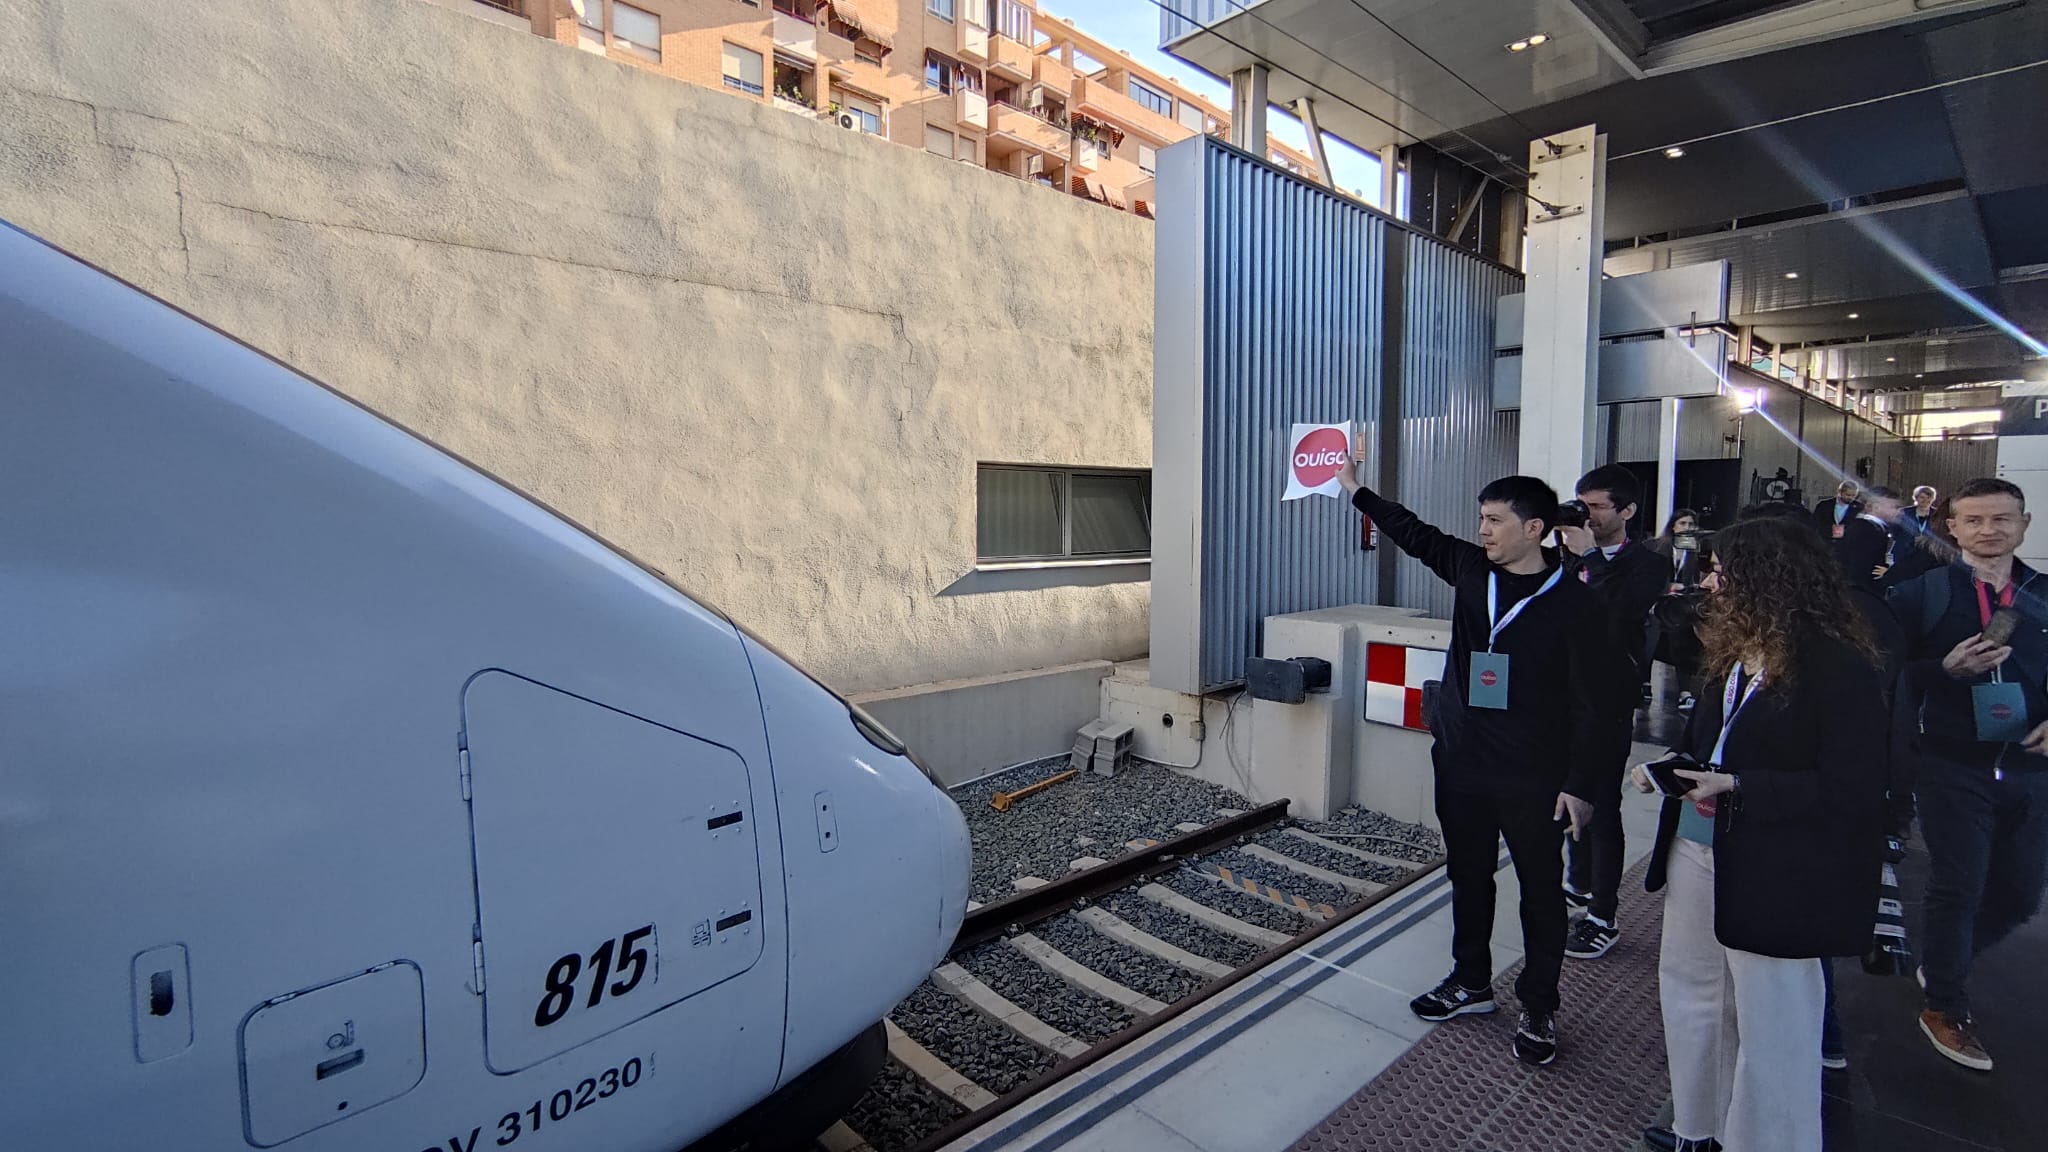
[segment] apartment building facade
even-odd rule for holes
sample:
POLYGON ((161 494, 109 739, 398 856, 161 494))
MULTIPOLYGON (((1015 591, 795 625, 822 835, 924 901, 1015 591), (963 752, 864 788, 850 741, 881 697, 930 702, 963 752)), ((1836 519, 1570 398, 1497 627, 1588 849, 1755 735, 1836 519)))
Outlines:
MULTIPOLYGON (((439 0, 585 50, 797 114, 814 117, 1140 215, 1150 217, 1157 150, 1196 133, 1228 135, 1229 111, 1024 0, 439 0)), ((1300 173, 1312 170, 1309 157, 1276 143, 1269 158, 1300 173)))

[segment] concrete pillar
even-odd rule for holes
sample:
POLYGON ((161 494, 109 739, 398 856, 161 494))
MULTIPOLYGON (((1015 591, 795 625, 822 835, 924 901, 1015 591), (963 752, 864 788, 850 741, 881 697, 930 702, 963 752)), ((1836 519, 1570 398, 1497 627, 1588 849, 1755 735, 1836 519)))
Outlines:
POLYGON ((1390 215, 1403 219, 1397 199, 1400 158, 1398 145, 1389 144, 1381 148, 1378 153, 1381 164, 1381 180, 1380 205, 1383 211, 1390 215))
POLYGON ((1261 64, 1234 72, 1231 77, 1232 100, 1230 134, 1230 144, 1264 158, 1267 154, 1266 133, 1266 120, 1269 103, 1269 69, 1261 64))
POLYGON ((1603 249, 1605 136, 1587 126, 1532 141, 1522 394, 1519 470, 1568 493, 1591 464, 1595 419, 1600 296, 1603 249))
POLYGON ((1658 440, 1658 475, 1655 505, 1655 518, 1646 535, 1660 533, 1676 510, 1676 487, 1675 478, 1682 400, 1676 396, 1661 399, 1658 440))

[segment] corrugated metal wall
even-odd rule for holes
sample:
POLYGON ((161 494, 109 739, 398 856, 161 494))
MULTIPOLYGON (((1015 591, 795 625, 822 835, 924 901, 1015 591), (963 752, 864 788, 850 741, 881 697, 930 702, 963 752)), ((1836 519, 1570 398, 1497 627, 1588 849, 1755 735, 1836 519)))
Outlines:
POLYGON ((1358 548, 1358 515, 1343 501, 1321 497, 1283 503, 1285 454, 1292 424, 1362 420, 1368 443, 1377 440, 1384 261, 1390 224, 1363 208, 1210 140, 1204 150, 1204 299, 1202 323, 1201 680, 1205 690, 1243 678, 1244 657, 1258 652, 1262 621, 1268 616, 1350 603, 1372 603, 1377 591, 1373 557, 1358 548))
MULTIPOLYGON (((1395 497, 1426 520, 1455 535, 1471 539, 1477 524, 1476 494, 1488 481, 1513 472, 1518 455, 1518 412, 1495 412, 1492 402, 1493 331, 1499 296, 1522 290, 1522 277, 1419 234, 1402 231, 1397 239, 1404 244, 1400 474, 1395 497)), ((1452 591, 1419 563, 1403 555, 1398 564, 1391 603, 1446 618, 1451 610, 1452 591)))
POLYGON ((1997 475, 1998 442, 1994 440, 1895 441, 1880 447, 1877 474, 1881 481, 1888 476, 1891 460, 1899 460, 1897 487, 1902 495, 1909 495, 1912 488, 1924 484, 1934 486, 1945 498, 1970 479, 1997 475))

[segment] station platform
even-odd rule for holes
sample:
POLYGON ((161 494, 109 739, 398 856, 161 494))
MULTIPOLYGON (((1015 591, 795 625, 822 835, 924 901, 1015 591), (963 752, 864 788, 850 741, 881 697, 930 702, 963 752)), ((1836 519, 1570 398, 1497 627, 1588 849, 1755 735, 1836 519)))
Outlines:
MULTIPOLYGON (((1599 961, 1565 961, 1559 1059, 1548 1068, 1529 1068, 1512 1059, 1513 978, 1521 957, 1515 878, 1502 853, 1494 941, 1500 1012, 1434 1026, 1415 1020, 1406 1003, 1448 972, 1451 927, 1448 878, 1435 871, 1264 971, 949 1146, 949 1152, 1261 1152, 1378 1149, 1534 1152, 1637 1149, 1644 1126, 1668 1118, 1668 1083, 1657 997, 1656 961, 1663 900, 1640 886, 1656 818, 1656 798, 1629 793, 1623 805, 1629 855, 1621 908, 1622 940, 1599 961)), ((1976 983, 1985 1038, 2001 1068, 1988 1077, 1955 1067, 1933 1053, 1916 1029, 1917 991, 1909 979, 1867 977, 1852 960, 1838 964, 1839 1009, 1850 1041, 1850 1068, 1824 1079, 1827 1152, 1955 1151, 2032 1148, 2021 1094, 2048 1080, 2048 1003, 2023 991, 2026 964, 2044 955, 2048 926, 2037 922, 1985 962, 1976 983)), ((1916 856, 1905 869, 1909 900, 1924 887, 1925 858, 1916 856)), ((1663 744, 1638 743, 1637 756, 1660 754, 1663 744)))

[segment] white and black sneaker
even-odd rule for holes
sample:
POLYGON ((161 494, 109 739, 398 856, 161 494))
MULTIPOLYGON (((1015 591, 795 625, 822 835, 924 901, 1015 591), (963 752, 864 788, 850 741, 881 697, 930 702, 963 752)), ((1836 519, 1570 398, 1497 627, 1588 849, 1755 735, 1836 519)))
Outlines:
POLYGON ((1619 938, 1618 925, 1604 922, 1589 914, 1574 921, 1569 930, 1565 954, 1569 957, 1580 959, 1590 959, 1604 956, 1615 944, 1619 938))
POLYGON ((1579 891, 1567 880, 1562 885, 1562 889, 1568 909, 1588 909, 1593 898, 1593 893, 1579 891))
POLYGON ((1446 978, 1433 990, 1412 1000, 1410 1006, 1415 1015, 1426 1021, 1441 1022, 1460 1015, 1493 1013, 1497 1008, 1492 988, 1471 989, 1464 987, 1453 975, 1446 978))
POLYGON ((1540 1066, 1550 1064, 1556 1056, 1557 1047, 1553 1013, 1525 1010, 1521 1012, 1514 1041, 1514 1054, 1517 1059, 1528 1064, 1540 1066))

